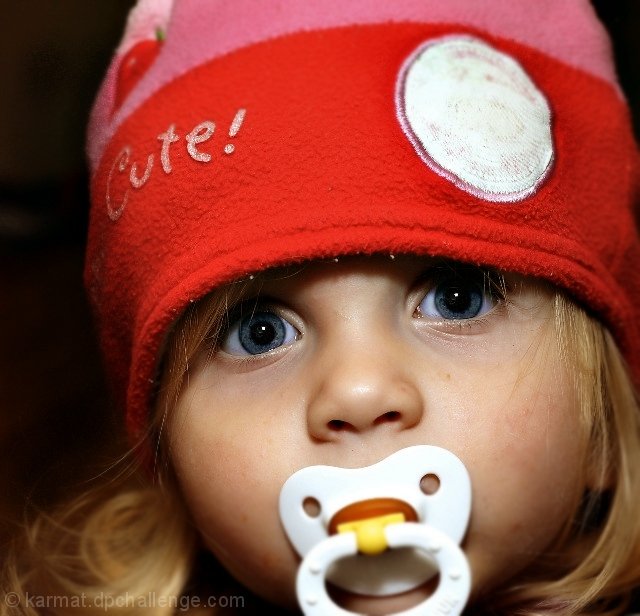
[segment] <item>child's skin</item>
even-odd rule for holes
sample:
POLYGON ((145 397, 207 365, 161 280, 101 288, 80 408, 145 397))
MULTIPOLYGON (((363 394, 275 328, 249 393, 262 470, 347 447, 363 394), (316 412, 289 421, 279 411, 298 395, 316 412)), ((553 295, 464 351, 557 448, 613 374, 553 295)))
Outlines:
MULTIPOLYGON (((447 448, 461 459, 471 475, 473 502, 469 531, 463 545, 471 566, 475 596, 495 588, 543 554, 571 515, 589 479, 582 467, 585 440, 581 435, 577 404, 565 366, 554 343, 552 292, 545 285, 506 274, 507 302, 500 297, 499 286, 491 293, 480 269, 456 279, 447 265, 443 278, 433 271, 435 260, 415 257, 351 257, 336 262, 316 263, 288 276, 277 276, 260 285, 260 301, 245 304, 243 318, 255 311, 273 313, 276 323, 283 323, 284 341, 272 350, 251 356, 243 347, 237 332, 251 333, 249 324, 229 328, 212 358, 206 348, 192 369, 169 427, 172 459, 180 485, 205 544, 240 582, 270 601, 296 608, 294 582, 299 559, 286 539, 278 515, 278 496, 285 479, 302 467, 321 464, 345 467, 367 466, 409 445, 429 444, 447 448), (451 311, 440 315, 432 300, 437 292, 451 311), (453 292, 463 292, 457 304, 453 292)), ((343 607, 372 614, 407 608, 428 591, 419 589, 402 597, 385 599, 345 597, 343 607)), ((248 336, 253 354, 265 348, 256 346, 248 336)))

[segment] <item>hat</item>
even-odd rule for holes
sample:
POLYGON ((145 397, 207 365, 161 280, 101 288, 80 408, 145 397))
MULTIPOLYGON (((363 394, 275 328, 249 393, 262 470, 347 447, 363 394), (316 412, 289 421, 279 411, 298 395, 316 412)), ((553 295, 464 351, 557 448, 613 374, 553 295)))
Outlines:
POLYGON ((97 98, 90 122, 88 148, 92 171, 90 229, 85 273, 114 390, 126 409, 128 429, 135 439, 145 430, 160 353, 169 328, 185 307, 217 286, 269 267, 347 254, 410 253, 447 257, 547 279, 597 315, 611 328, 637 378, 640 374, 640 245, 632 207, 639 187, 638 155, 626 103, 616 80, 608 38, 587 0, 447 0, 326 0, 317 3, 304 0, 141 0, 131 13, 125 34, 97 98))

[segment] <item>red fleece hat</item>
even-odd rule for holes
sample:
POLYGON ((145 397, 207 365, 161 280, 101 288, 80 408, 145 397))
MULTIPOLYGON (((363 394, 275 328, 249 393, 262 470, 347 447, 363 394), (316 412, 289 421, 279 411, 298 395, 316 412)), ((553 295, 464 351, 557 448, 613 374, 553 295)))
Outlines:
POLYGON ((447 257, 548 279, 597 314, 610 327, 640 383, 640 244, 632 207, 639 184, 638 154, 626 104, 616 82, 608 39, 587 0, 393 0, 269 0, 142 0, 131 14, 125 35, 99 94, 90 124, 89 151, 92 167, 92 206, 86 273, 113 385, 126 406, 129 434, 138 438, 145 428, 160 350, 169 327, 188 304, 217 286, 271 266, 353 253, 412 253, 447 257))

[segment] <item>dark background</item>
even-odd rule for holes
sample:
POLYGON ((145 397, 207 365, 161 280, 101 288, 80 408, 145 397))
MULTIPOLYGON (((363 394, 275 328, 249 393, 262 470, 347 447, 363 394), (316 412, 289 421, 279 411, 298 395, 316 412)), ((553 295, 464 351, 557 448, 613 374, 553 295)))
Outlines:
MULTIPOLYGON (((84 134, 90 105, 116 45, 133 0, 0 0, 0 543, 15 527, 15 522, 21 520, 27 503, 41 507, 79 488, 111 457, 106 434, 118 429, 118 419, 112 415, 101 374, 100 360, 81 281, 88 206, 87 177, 84 155, 84 134)), ((612 35, 622 84, 634 109, 637 135, 640 122, 640 0, 600 0, 593 2, 612 35)))

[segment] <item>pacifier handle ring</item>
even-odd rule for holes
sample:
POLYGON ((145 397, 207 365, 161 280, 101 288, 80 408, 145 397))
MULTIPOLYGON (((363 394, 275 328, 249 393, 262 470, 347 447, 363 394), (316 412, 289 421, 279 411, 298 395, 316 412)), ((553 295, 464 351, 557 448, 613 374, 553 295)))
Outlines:
MULTIPOLYGON (((384 530, 389 547, 393 548, 408 547, 420 548, 427 552, 437 565, 440 573, 440 581, 434 593, 424 601, 416 606, 395 614, 395 616, 460 616, 467 602, 471 587, 471 576, 469 566, 464 553, 458 545, 442 531, 424 524, 410 523, 389 524, 384 530)), ((326 591, 325 580, 327 570, 336 560, 358 553, 356 534, 351 532, 334 535, 315 545, 309 552, 299 567, 296 585, 299 604, 305 616, 358 616, 357 613, 346 610, 335 604, 326 591)))

